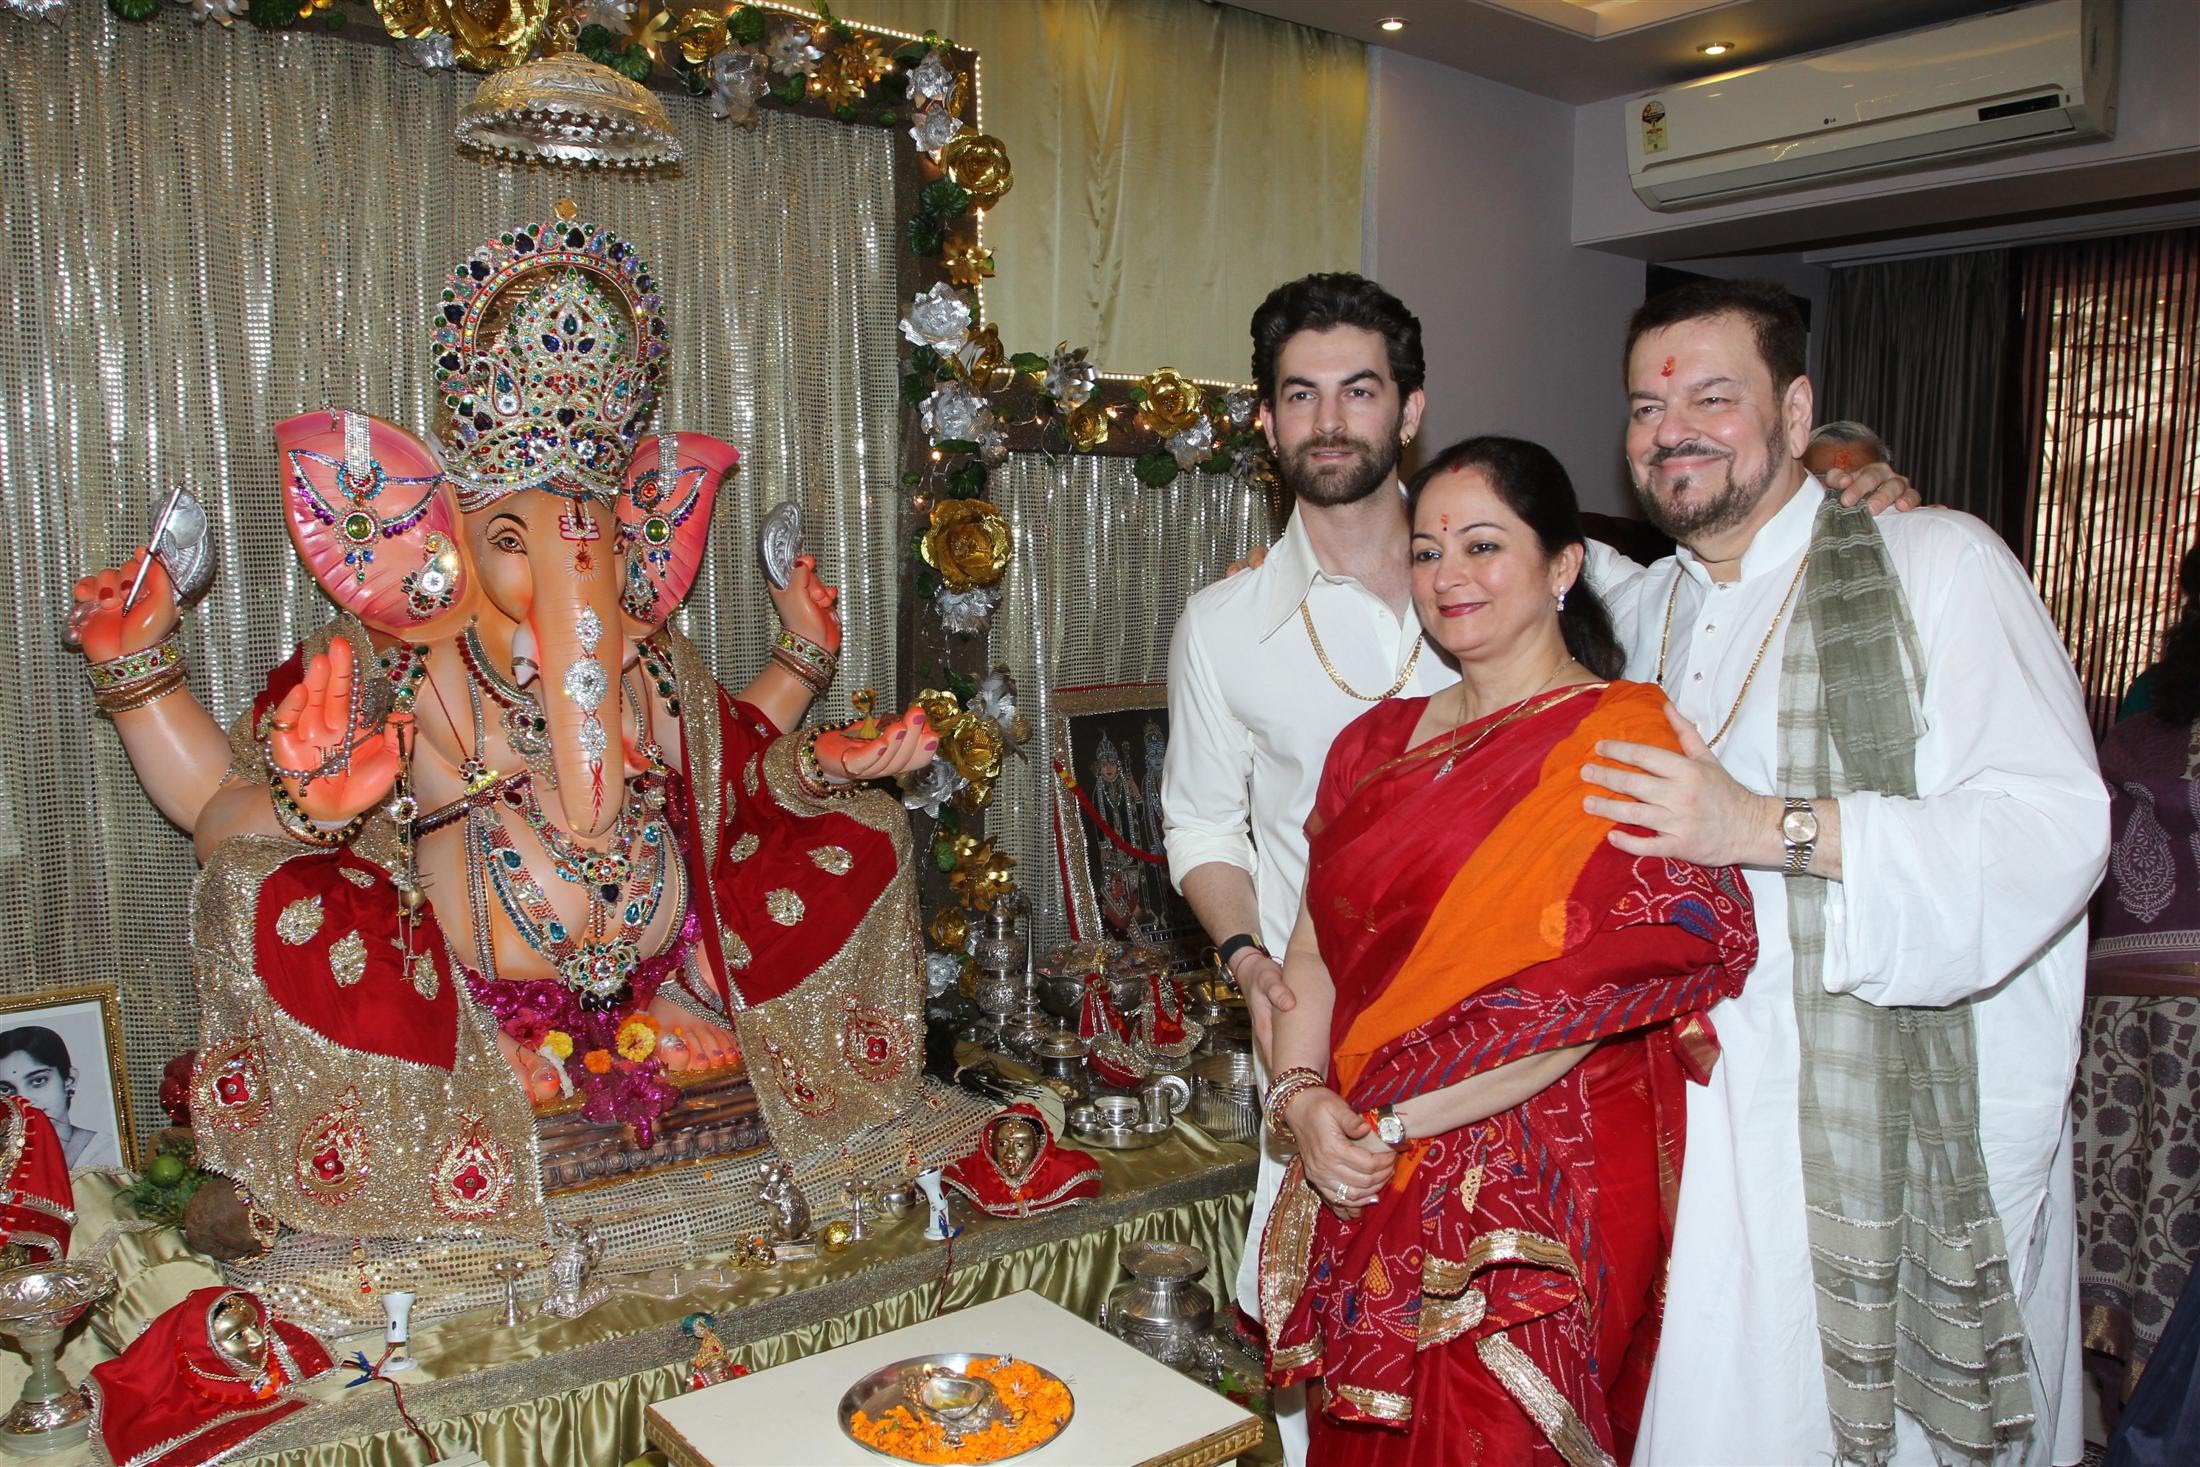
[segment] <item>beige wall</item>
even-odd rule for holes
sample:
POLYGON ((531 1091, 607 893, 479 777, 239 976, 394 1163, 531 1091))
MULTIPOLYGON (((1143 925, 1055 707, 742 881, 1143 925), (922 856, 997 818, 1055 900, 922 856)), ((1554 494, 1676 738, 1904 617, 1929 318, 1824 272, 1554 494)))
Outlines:
POLYGON ((1398 53, 1374 50, 1370 70, 1369 167, 1366 181, 1369 272, 1398 294, 1422 319, 1429 368, 1427 417, 1421 444, 1431 452, 1469 434, 1505 431, 1551 447, 1572 475, 1585 509, 1632 513, 1618 446, 1622 419, 1618 356, 1626 318, 1642 297, 1643 265, 1569 243, 1573 107, 1398 53))

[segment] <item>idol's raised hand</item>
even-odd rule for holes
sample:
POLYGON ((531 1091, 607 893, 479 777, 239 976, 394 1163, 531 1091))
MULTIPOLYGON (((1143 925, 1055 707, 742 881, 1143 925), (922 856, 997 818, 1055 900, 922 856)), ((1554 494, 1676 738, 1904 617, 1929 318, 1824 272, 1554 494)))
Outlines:
POLYGON ((787 588, 770 587, 770 594, 781 623, 785 629, 822 647, 828 652, 838 652, 842 643, 842 627, 837 612, 838 588, 823 584, 816 575, 816 558, 804 553, 792 561, 787 588))
POLYGON ((855 729, 823 730, 817 737, 815 752, 819 769, 829 780, 844 783, 892 778, 925 767, 936 754, 939 741, 920 705, 912 704, 906 712, 879 729, 874 737, 864 737, 855 729))
POLYGON ((322 822, 345 822, 384 799, 395 784, 412 731, 410 716, 396 713, 379 729, 354 727, 353 691, 357 657, 346 637, 334 636, 325 651, 309 660, 303 678, 278 704, 270 717, 268 748, 271 763, 286 792, 309 817, 322 822), (348 767, 333 767, 348 746, 348 767))
POLYGON ((74 604, 67 624, 68 638, 94 663, 105 662, 158 645, 180 625, 180 614, 165 567, 156 559, 148 570, 134 605, 125 613, 122 606, 147 552, 140 547, 121 568, 101 571, 78 580, 73 588, 74 604))

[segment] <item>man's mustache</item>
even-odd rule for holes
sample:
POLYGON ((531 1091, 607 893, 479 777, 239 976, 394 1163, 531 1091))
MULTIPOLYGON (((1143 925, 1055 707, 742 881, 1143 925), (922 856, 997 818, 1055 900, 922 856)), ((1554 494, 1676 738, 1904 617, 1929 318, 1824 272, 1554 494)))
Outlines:
POLYGON ((1348 436, 1311 439, 1300 447, 1296 456, 1302 458, 1308 457, 1317 452, 1340 450, 1354 451, 1364 455, 1371 452, 1371 446, 1365 442, 1348 436))
POLYGON ((1678 445, 1662 447, 1654 451, 1646 461, 1649 467, 1658 467, 1676 458, 1691 457, 1715 457, 1731 459, 1734 455, 1732 451, 1711 443, 1693 441, 1678 445))

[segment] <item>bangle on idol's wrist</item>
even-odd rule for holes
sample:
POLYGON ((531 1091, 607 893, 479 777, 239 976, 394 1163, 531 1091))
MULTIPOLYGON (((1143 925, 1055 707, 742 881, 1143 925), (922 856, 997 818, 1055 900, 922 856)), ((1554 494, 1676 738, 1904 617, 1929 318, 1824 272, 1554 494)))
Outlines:
POLYGON ((326 829, 303 810, 285 788, 279 778, 270 782, 270 799, 276 818, 287 835, 306 844, 324 848, 333 848, 349 844, 363 828, 372 812, 364 811, 336 829, 326 829))
POLYGON ((811 665, 776 647, 770 655, 770 661, 801 683, 815 696, 823 696, 830 688, 831 676, 829 671, 822 675, 811 665))
POLYGON ((856 791, 856 784, 834 780, 822 770, 815 747, 823 729, 813 728, 803 732, 799 737, 796 749, 796 768, 797 784, 804 795, 816 801, 837 801, 849 799, 856 791))
POLYGON ((783 627, 776 637, 772 651, 772 659, 815 691, 822 693, 830 684, 837 669, 838 653, 783 627))
POLYGON ((174 633, 154 646, 86 666, 96 705, 111 714, 144 706, 181 686, 186 675, 180 644, 174 633))

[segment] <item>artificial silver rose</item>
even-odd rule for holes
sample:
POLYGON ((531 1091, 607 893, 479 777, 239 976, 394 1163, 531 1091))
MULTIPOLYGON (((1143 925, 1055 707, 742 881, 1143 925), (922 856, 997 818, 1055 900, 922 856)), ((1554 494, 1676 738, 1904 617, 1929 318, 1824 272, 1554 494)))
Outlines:
POLYGON ((1169 438, 1166 444, 1181 470, 1189 471, 1209 456, 1215 446, 1211 422, 1203 416, 1189 427, 1169 438))
POLYGON ((1004 463, 1008 455, 1009 449, 1006 429, 996 420, 981 427, 976 438, 980 458, 989 467, 997 467, 1004 463))
POLYGON ((986 676, 966 706, 969 711, 995 724, 1005 735, 1016 717, 1016 687, 1012 676, 1005 665, 997 667, 986 676))
POLYGON ((936 820, 940 813, 969 782, 946 758, 936 757, 921 769, 900 776, 897 782, 902 792, 902 801, 909 811, 919 811, 936 820))
POLYGON ((965 383, 951 380, 940 385, 923 406, 922 416, 925 429, 935 443, 946 441, 973 441, 994 421, 984 402, 965 383))
POLYGON ((1064 341, 1053 353, 1041 383, 1043 390, 1065 408, 1074 408, 1082 405, 1090 398, 1097 384, 1097 368, 1086 360, 1087 350, 1083 348, 1071 350, 1064 341))
MULTIPOLYGON (((457 65, 452 37, 442 32, 436 32, 428 35, 404 39, 399 44, 401 58, 414 66, 430 72, 454 70, 457 65)), ((237 7, 233 13, 243 13, 246 0, 226 0, 237 7)), ((213 0, 218 5, 225 0, 213 0)))
POLYGON ((943 106, 921 109, 915 115, 910 135, 920 150, 935 157, 957 136, 966 130, 965 125, 943 106))
POLYGON ((628 30, 635 9, 634 0, 586 0, 575 17, 576 31, 591 25, 600 26, 622 38, 628 30))
POLYGON ((772 37, 769 46, 772 68, 783 75, 809 76, 817 70, 824 53, 815 43, 815 32, 809 24, 799 21, 789 21, 781 26, 772 37))
POLYGON ((907 92, 913 103, 920 105, 934 104, 945 106, 952 98, 956 84, 954 72, 946 63, 940 50, 932 49, 908 75, 907 92))
POLYGON ((958 592, 942 589, 935 597, 934 604, 946 631, 955 636, 970 637, 982 634, 999 599, 998 588, 987 587, 958 592))
POLYGON ((756 121, 758 104, 769 85, 768 67, 763 54, 752 47, 731 47, 711 58, 709 69, 711 88, 709 107, 714 117, 746 125, 756 121))
MULTIPOLYGON (((199 24, 211 19, 226 27, 231 26, 235 17, 245 14, 249 0, 189 0, 192 21, 199 24)), ((449 37, 442 37, 447 49, 449 37)))
POLYGON ((937 998, 956 988, 963 966, 963 958, 954 955, 932 952, 926 955, 927 998, 937 998))
POLYGON ((66 0, 4 0, 6 10, 29 19, 44 19, 57 22, 66 0))
POLYGON ((913 344, 952 354, 967 338, 972 322, 972 311, 968 302, 949 284, 941 282, 914 298, 911 308, 900 324, 904 337, 913 344))
POLYGON ((1257 395, 1252 389, 1239 388, 1231 391, 1224 398, 1224 408, 1228 422, 1234 427, 1241 429, 1250 425, 1254 420, 1258 404, 1257 395))

